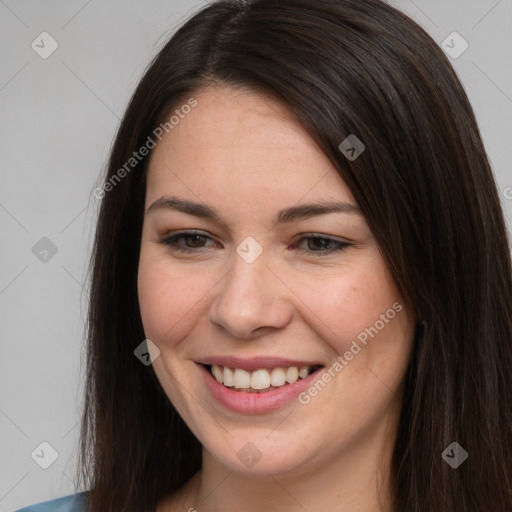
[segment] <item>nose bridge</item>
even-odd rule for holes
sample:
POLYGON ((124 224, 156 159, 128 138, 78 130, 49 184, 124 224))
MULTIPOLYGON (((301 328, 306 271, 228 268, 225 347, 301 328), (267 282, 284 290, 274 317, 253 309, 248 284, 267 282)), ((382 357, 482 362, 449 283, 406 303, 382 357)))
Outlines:
POLYGON ((262 327, 269 327, 282 328, 288 323, 291 317, 291 306, 283 295, 285 287, 279 286, 278 279, 266 266, 270 263, 269 254, 257 248, 253 241, 245 239, 237 248, 236 252, 233 256, 231 269, 227 273, 219 285, 218 291, 210 308, 209 317, 212 322, 221 326, 235 337, 240 338, 250 338, 256 330, 262 327))

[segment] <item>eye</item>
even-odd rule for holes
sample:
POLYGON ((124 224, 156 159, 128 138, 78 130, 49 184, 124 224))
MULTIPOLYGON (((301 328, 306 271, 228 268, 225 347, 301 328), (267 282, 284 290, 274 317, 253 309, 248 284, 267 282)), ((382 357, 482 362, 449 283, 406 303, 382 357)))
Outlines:
POLYGON ((298 249, 302 252, 314 253, 318 256, 322 256, 342 251, 353 245, 351 243, 339 241, 333 238, 311 234, 300 238, 297 246, 303 242, 306 242, 307 249, 298 249))
MULTIPOLYGON (((206 249, 213 246, 204 245, 208 240, 213 241, 209 236, 196 232, 190 231, 188 232, 180 232, 163 238, 158 242, 168 247, 173 251, 178 251, 188 253, 194 253, 201 249, 206 249), (185 245, 180 245, 180 241, 183 241, 185 245)), ((323 256, 342 251, 351 246, 352 244, 340 241, 333 238, 312 234, 310 235, 302 236, 293 248, 306 242, 306 249, 299 248, 300 252, 308 253, 317 256, 323 256)))
POLYGON ((190 252, 195 252, 195 250, 205 248, 203 243, 208 240, 212 240, 211 238, 203 234, 195 232, 183 232, 165 237, 158 242, 167 246, 173 251, 190 252), (185 247, 179 244, 180 239, 181 240, 185 241, 185 247))

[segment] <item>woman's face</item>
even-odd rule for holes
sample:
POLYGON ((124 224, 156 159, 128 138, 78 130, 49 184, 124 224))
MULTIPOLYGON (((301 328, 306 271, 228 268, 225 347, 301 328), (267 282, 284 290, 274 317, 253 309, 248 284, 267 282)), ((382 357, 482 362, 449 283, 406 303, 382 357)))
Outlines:
POLYGON ((179 121, 154 148, 148 168, 146 203, 138 277, 139 299, 145 334, 161 351, 153 362, 154 371, 171 402, 205 448, 205 456, 236 472, 291 474, 327 464, 353 449, 375 451, 380 439, 393 441, 400 404, 403 377, 410 357, 414 320, 409 316, 370 231, 347 186, 304 129, 283 105, 254 93, 226 88, 207 89, 194 96, 198 106, 183 110, 179 121), (330 203, 341 203, 337 211, 321 213, 318 207, 330 203), (217 380, 203 365, 216 364, 217 380), (323 367, 308 377, 307 373, 319 364, 323 367), (248 392, 247 387, 264 389, 259 392, 248 392))

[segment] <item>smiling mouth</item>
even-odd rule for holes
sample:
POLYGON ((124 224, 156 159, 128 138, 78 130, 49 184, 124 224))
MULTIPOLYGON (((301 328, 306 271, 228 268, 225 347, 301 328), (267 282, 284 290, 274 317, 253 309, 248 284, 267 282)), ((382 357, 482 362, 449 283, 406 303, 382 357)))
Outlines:
POLYGON ((322 368, 322 365, 304 366, 279 367, 273 368, 263 368, 252 371, 236 368, 232 368, 215 364, 211 365, 202 364, 216 380, 220 384, 235 391, 250 393, 263 393, 284 387, 306 378, 322 368))

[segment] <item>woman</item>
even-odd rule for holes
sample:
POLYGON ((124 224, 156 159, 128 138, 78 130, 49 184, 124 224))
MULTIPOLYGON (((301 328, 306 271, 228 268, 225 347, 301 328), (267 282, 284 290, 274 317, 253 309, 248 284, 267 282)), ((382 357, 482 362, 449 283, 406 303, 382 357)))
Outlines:
POLYGON ((496 187, 468 98, 443 53, 418 25, 380 0, 257 0, 242 4, 229 0, 205 6, 172 37, 147 70, 132 98, 115 140, 104 185, 94 193, 102 199, 93 256, 88 338, 88 371, 78 476, 90 490, 64 499, 61 509, 97 512, 198 510, 323 510, 398 512, 512 510, 511 453, 512 278, 507 236, 496 187))

